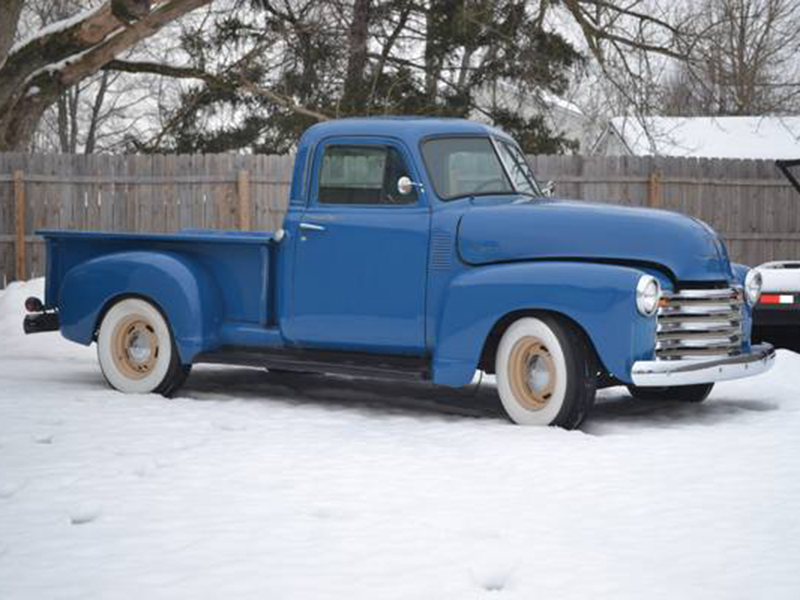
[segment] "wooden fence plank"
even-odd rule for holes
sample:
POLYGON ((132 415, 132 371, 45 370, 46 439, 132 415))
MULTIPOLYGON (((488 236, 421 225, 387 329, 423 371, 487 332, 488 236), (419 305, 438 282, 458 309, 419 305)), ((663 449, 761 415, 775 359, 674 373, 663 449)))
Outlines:
POLYGON ((239 204, 239 229, 245 231, 251 230, 251 208, 250 197, 249 174, 245 168, 238 171, 237 186, 237 192, 239 204))
POLYGON ((663 205, 662 196, 660 171, 655 167, 651 172, 648 181, 648 206, 652 208, 659 208, 663 205))
POLYGON ((25 190, 24 172, 18 169, 14 171, 14 187, 15 209, 14 213, 15 233, 15 277, 18 281, 27 279, 26 255, 26 244, 25 240, 26 228, 26 213, 25 190))

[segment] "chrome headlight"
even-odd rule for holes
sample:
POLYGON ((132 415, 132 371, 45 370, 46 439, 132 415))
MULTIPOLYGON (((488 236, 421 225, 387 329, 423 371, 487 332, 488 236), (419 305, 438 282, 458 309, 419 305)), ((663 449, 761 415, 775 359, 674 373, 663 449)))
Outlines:
POLYGON ((752 308, 759 300, 761 293, 763 280, 760 272, 752 268, 747 274, 745 279, 744 290, 745 297, 748 303, 752 308))
POLYGON ((649 317, 654 315, 658 309, 661 296, 661 290, 659 282, 655 277, 648 275, 643 275, 639 280, 636 289, 636 305, 639 312, 643 315, 649 317))

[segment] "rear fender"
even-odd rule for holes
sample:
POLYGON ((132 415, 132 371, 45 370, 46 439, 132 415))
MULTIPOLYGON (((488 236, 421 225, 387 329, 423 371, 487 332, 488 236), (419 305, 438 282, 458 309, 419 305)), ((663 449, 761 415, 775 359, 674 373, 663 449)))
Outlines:
POLYGON ((653 359, 655 335, 655 319, 643 317, 635 306, 635 288, 644 271, 626 266, 572 262, 528 262, 488 266, 470 270, 454 279, 446 295, 439 323, 433 368, 435 383, 453 386, 465 385, 470 382, 479 363, 484 343, 495 325, 506 315, 520 311, 541 310, 566 316, 583 329, 609 373, 623 382, 630 382, 631 367, 635 361, 653 359))
POLYGON ((68 339, 86 345, 91 343, 105 311, 118 299, 128 296, 142 297, 155 303, 165 315, 172 330, 181 360, 185 364, 191 363, 195 355, 218 345, 218 333, 223 309, 222 298, 216 282, 203 267, 184 256, 169 252, 131 251, 105 255, 82 263, 69 270, 63 280, 59 293, 59 311, 62 335, 68 339))

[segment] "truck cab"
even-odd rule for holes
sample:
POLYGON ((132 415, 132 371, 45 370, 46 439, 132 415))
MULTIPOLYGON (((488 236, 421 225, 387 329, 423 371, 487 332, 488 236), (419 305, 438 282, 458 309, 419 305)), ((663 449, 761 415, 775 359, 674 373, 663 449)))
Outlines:
POLYGON ((545 195, 515 141, 499 129, 458 119, 378 118, 330 121, 309 128, 298 144, 288 208, 282 228, 274 233, 191 231, 168 235, 46 231, 48 265, 45 301, 31 300, 26 331, 60 329, 63 336, 82 344, 97 343, 101 369, 111 385, 124 392, 173 394, 197 362, 261 365, 267 368, 422 380, 453 387, 470 384, 477 369, 495 375, 501 403, 512 422, 576 428, 589 412, 598 387, 626 384, 636 397, 703 401, 716 381, 753 375, 769 368, 775 359, 772 346, 750 344, 751 311, 760 291, 759 273, 729 262, 724 244, 707 224, 676 213, 556 199, 545 195))

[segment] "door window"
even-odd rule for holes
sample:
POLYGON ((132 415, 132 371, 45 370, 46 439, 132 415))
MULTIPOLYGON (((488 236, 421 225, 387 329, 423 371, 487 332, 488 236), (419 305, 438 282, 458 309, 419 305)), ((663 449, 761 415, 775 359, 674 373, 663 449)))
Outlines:
POLYGON ((414 204, 417 199, 416 190, 404 195, 399 193, 397 187, 398 179, 409 174, 400 153, 394 147, 380 146, 330 145, 325 148, 319 178, 319 204, 347 204, 364 205, 387 204, 414 204))

